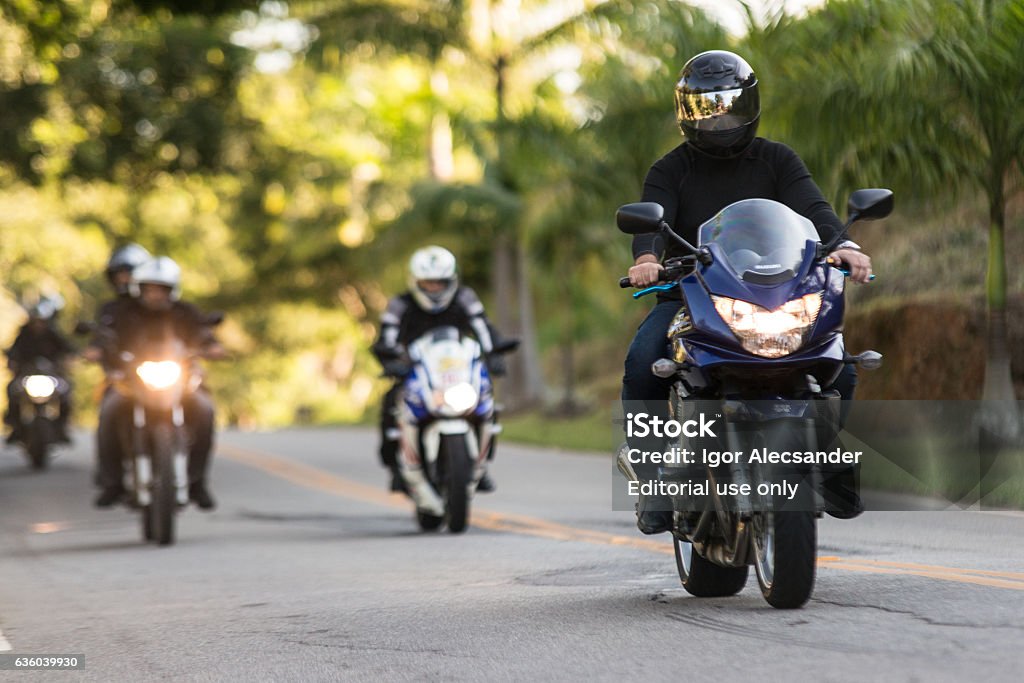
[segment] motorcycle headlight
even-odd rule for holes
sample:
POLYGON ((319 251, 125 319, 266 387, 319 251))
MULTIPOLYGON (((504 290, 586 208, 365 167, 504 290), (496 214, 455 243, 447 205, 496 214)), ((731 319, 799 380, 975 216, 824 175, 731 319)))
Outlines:
POLYGON ((460 383, 448 388, 443 394, 443 402, 453 413, 460 414, 467 412, 476 405, 478 398, 478 392, 468 383, 460 383))
POLYGON ((157 390, 167 389, 176 383, 181 378, 182 368, 178 363, 173 361, 147 361, 140 364, 135 371, 147 387, 157 390))
POLYGON ((813 293, 787 302, 778 309, 770 310, 745 301, 719 296, 712 296, 717 312, 740 341, 744 350, 763 357, 778 358, 795 352, 802 346, 820 311, 822 299, 821 293, 813 293))
POLYGON ((38 400, 48 399, 56 391, 58 384, 57 380, 52 377, 44 375, 31 375, 26 377, 22 380, 22 384, 26 392, 31 399, 38 400))

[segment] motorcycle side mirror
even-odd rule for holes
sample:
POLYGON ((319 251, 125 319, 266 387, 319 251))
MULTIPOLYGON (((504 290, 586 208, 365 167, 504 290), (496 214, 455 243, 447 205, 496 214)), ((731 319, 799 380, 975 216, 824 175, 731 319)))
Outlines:
POLYGON ((664 209, 660 204, 653 202, 640 202, 623 205, 616 211, 616 222, 619 230, 627 234, 639 234, 656 232, 660 231, 664 214, 664 209))
POLYGON ((495 343, 493 349, 494 353, 501 354, 509 353, 516 350, 520 344, 520 340, 515 338, 506 338, 495 343))
POLYGON ((84 321, 78 321, 74 328, 74 334, 82 336, 87 335, 91 333, 95 328, 95 324, 90 322, 84 321))
POLYGON ((892 190, 877 188, 861 189, 853 192, 849 197, 848 208, 849 223, 859 220, 875 220, 884 218, 892 212, 894 205, 893 194, 892 190))

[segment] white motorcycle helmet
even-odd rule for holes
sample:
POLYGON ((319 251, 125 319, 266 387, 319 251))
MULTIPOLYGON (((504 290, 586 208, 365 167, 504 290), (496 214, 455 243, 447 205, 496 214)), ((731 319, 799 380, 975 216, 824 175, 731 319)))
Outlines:
POLYGON ((48 321, 52 320, 63 307, 65 302, 60 295, 44 295, 33 305, 28 308, 29 319, 48 321))
POLYGON ((170 301, 177 301, 180 297, 181 289, 180 285, 181 275, 181 269, 173 259, 165 256, 159 256, 151 259, 133 269, 131 281, 129 285, 129 293, 134 298, 139 298, 142 284, 152 284, 165 286, 170 288, 170 301))
POLYGON ((408 282, 409 289, 416 303, 426 312, 437 313, 446 309, 451 303, 458 287, 458 278, 456 268, 456 260, 453 254, 440 246, 430 246, 415 251, 410 260, 408 282))

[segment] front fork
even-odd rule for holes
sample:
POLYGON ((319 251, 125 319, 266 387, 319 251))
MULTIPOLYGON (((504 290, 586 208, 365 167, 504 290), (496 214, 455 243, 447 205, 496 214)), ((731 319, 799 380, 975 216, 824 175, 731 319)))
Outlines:
POLYGON ((481 424, 479 440, 473 426, 465 419, 438 419, 421 427, 410 414, 400 414, 399 463, 403 478, 418 509, 440 516, 444 514, 444 505, 437 491, 437 466, 442 435, 460 435, 466 439, 467 449, 475 464, 469 491, 470 496, 485 473, 487 461, 493 452, 501 426, 492 418, 481 424), (419 447, 422 442, 422 453, 419 447))
MULTIPOLYGON (((141 506, 149 506, 152 501, 151 493, 153 482, 152 438, 148 438, 146 412, 141 405, 135 404, 133 408, 133 418, 132 451, 134 455, 134 468, 126 468, 125 477, 131 477, 134 471, 134 481, 126 481, 126 489, 136 491, 137 502, 141 506)), ((189 499, 188 494, 187 456, 183 447, 184 421, 183 409, 179 404, 171 409, 171 423, 173 427, 173 452, 171 456, 177 503, 182 506, 187 505, 189 499)))

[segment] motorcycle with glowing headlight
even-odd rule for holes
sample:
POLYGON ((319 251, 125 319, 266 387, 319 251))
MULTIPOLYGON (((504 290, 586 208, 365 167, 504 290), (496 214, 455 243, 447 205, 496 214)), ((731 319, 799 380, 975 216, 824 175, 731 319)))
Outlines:
POLYGON ((39 357, 19 371, 12 397, 20 403, 19 409, 21 442, 30 465, 34 470, 44 470, 49 463, 50 451, 53 445, 61 442, 61 429, 59 425, 62 415, 62 406, 66 401, 72 387, 52 361, 39 357))
POLYGON ((131 495, 130 503, 141 512, 143 539, 167 546, 175 541, 175 513, 189 503, 187 464, 189 438, 182 398, 200 389, 203 375, 194 355, 177 338, 169 337, 136 352, 124 351, 120 353, 121 368, 109 374, 113 389, 131 400, 130 430, 126 436, 125 490, 131 495))
MULTIPOLYGON (((471 501, 501 429, 497 422, 491 380, 478 341, 461 334, 455 327, 438 327, 409 344, 407 351, 410 368, 404 379, 398 408, 400 469, 408 491, 415 504, 418 524, 423 531, 435 530, 445 524, 450 532, 462 533, 469 524, 471 501)), ((494 350, 503 354, 515 348, 516 341, 494 350)))
MULTIPOLYGON (((881 355, 870 350, 853 357, 846 352, 842 333, 845 273, 827 259, 854 221, 884 218, 893 208, 892 192, 881 188, 852 192, 848 205, 849 219, 841 232, 823 245, 813 224, 784 205, 767 199, 746 199, 730 205, 699 227, 699 246, 688 244, 663 219, 663 207, 653 202, 621 206, 616 216, 619 229, 630 234, 658 232, 682 245, 691 255, 665 261, 661 283, 634 293, 634 298, 678 288, 684 304, 668 328, 667 356, 653 363, 652 373, 673 380, 667 415, 681 422, 703 412, 718 420, 717 434, 675 443, 698 454, 706 451, 808 453, 830 445, 839 428, 839 393, 828 389, 846 363, 873 370, 881 365, 881 355)), ((693 595, 707 597, 732 595, 742 590, 752 563, 764 598, 775 608, 798 608, 807 602, 813 590, 817 541, 816 521, 824 511, 821 467, 814 463, 761 464, 753 458, 711 465, 696 457, 693 464, 660 468, 661 482, 707 481, 710 485, 697 495, 671 495, 676 566, 684 588, 693 595)), ((625 477, 638 479, 624 452, 616 460, 625 477)), ((630 287, 628 277, 619 286, 630 287)))

